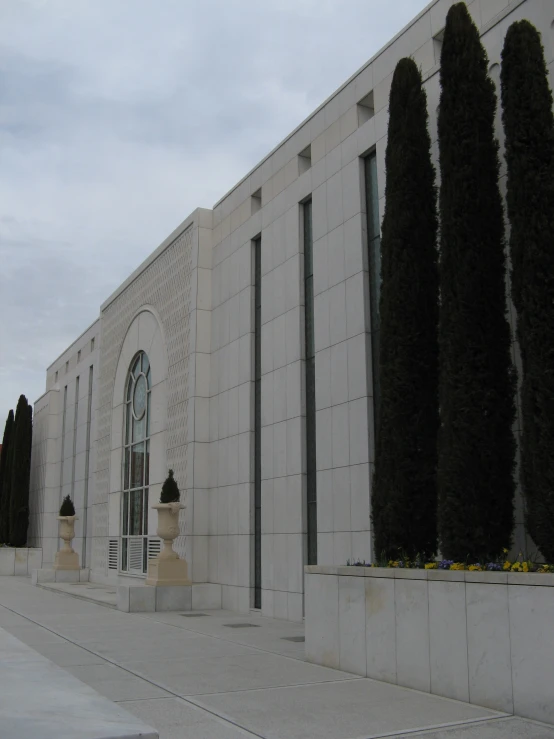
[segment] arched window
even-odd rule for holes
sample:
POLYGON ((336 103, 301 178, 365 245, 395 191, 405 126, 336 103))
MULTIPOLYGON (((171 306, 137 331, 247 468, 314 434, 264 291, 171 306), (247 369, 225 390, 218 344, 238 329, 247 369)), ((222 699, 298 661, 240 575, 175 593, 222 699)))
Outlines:
POLYGON ((147 355, 141 351, 134 358, 127 378, 125 402, 124 454, 123 477, 121 570, 133 574, 143 574, 147 571, 148 551, 148 513, 150 406, 151 370, 147 355))

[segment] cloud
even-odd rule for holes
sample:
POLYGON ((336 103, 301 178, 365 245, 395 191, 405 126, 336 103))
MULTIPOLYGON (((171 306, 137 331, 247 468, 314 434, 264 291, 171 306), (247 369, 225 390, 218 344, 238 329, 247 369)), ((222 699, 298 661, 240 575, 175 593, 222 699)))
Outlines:
POLYGON ((381 0, 205 0, 70 0, 2 0, 0 7, 0 260, 0 423, 23 391, 32 401, 43 393, 46 367, 97 317, 100 304, 137 265, 197 206, 210 207, 252 167, 424 6, 424 0, 400 0, 385 6, 381 0))

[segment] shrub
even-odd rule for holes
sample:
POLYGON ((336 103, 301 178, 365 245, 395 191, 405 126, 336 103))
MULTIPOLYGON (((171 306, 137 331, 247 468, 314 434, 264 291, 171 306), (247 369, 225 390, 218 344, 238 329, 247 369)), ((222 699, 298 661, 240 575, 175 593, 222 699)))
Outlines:
POLYGON ((441 229, 439 269, 440 289, 439 329, 439 389, 440 423, 438 453, 438 519, 440 547, 443 557, 457 561, 493 560, 510 544, 513 528, 513 515, 515 442, 512 427, 515 415, 514 396, 515 387, 510 355, 511 337, 506 314, 504 231, 502 205, 498 182, 499 171, 498 144, 494 136, 496 101, 493 82, 487 75, 488 62, 479 34, 464 3, 455 3, 448 12, 442 49, 440 74, 441 90, 438 124, 441 183, 439 200, 441 229))
POLYGON ((436 514, 437 500, 436 481, 438 414, 438 360, 437 329, 438 317, 437 226, 435 172, 431 159, 431 143, 428 127, 427 103, 420 72, 412 58, 399 60, 394 73, 390 95, 386 172, 385 210, 381 241, 380 354, 381 402, 372 503, 375 550, 388 559, 396 559, 401 555, 432 554, 436 552, 436 514))
POLYGON ((72 500, 68 494, 64 499, 61 505, 59 513, 59 517, 71 516, 75 516, 75 508, 72 500))
POLYGON ((522 361, 521 394, 522 427, 521 448, 521 479, 526 505, 525 515, 527 530, 545 558, 554 562, 554 415, 552 411, 554 392, 554 129, 553 102, 540 34, 527 20, 511 24, 506 35, 502 56, 501 82, 507 168, 507 207, 511 227, 510 240, 512 297, 517 311, 517 331, 522 361))
POLYGON ((9 544, 9 520, 10 500, 11 478, 11 446, 13 441, 14 423, 14 415, 13 410, 10 410, 7 418, 3 437, 2 450, 0 458, 0 544, 9 544))
POLYGON ((180 492, 177 484, 174 478, 174 473, 172 469, 170 469, 169 474, 163 484, 160 497, 160 503, 165 503, 178 502, 180 499, 180 492))
POLYGON ((32 438, 32 408, 28 403, 25 396, 21 395, 18 401, 15 418, 13 448, 11 456, 10 522, 10 544, 15 547, 24 547, 27 542, 27 533, 29 521, 29 497, 30 469, 32 438))

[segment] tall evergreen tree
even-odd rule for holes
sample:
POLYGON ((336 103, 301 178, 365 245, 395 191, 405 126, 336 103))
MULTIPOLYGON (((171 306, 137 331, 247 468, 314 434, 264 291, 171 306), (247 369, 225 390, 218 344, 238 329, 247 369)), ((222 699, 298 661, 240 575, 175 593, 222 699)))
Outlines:
POLYGON ((502 204, 498 183, 498 144, 494 136, 496 97, 493 83, 487 74, 488 61, 477 30, 464 3, 455 3, 448 12, 442 48, 440 78, 442 85, 438 122, 441 180, 440 201, 441 230, 439 272, 441 296, 439 318, 439 393, 441 424, 439 432, 438 483, 439 508, 438 517, 440 549, 445 557, 460 560, 497 556, 510 544, 513 528, 513 514, 515 441, 512 429, 514 417, 514 378, 510 355, 510 331, 506 314, 504 231, 502 204))
POLYGON ((381 416, 376 451, 375 473, 372 500, 375 553, 386 558, 436 552, 436 518, 437 496, 436 481, 438 410, 438 356, 437 333, 438 314, 437 231, 435 172, 432 162, 426 98, 420 73, 413 59, 404 58, 399 61, 394 72, 390 94, 388 136, 386 155, 386 195, 381 245, 381 277, 380 317, 381 345, 380 361, 381 393, 381 416))
POLYGON ((10 410, 6 421, 4 432, 0 460, 0 544, 5 544, 9 543, 9 519, 10 497, 11 469, 9 464, 10 454, 10 448, 13 441, 14 421, 14 415, 13 410, 10 410))
POLYGON ((554 562, 554 224, 554 127, 553 102, 540 34, 532 24, 525 20, 514 23, 508 30, 502 54, 501 84, 507 167, 507 206, 511 226, 510 249, 512 264, 512 297, 517 310, 517 332, 522 358, 521 406, 522 410, 521 477, 526 503, 526 522, 528 531, 546 559, 554 562))
POLYGON ((29 519, 29 498, 30 464, 32 437, 32 409, 25 396, 21 395, 16 409, 11 476, 10 523, 10 544, 15 547, 24 547, 27 542, 27 534, 29 519))

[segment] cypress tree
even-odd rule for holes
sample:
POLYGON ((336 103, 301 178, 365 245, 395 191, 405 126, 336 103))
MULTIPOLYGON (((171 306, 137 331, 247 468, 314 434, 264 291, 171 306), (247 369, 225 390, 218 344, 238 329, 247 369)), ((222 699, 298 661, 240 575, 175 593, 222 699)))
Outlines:
POLYGON ((522 358, 521 398, 522 420, 521 455, 521 478, 526 504, 526 523, 528 531, 546 559, 554 562, 554 229, 554 127, 553 102, 540 34, 527 20, 514 23, 508 30, 502 54, 501 84, 507 167, 507 206, 511 227, 510 240, 512 296, 517 312, 517 332, 522 358))
POLYGON ((430 555, 436 553, 436 482, 438 411, 438 359, 437 328, 438 316, 437 229, 435 173, 432 163, 426 99, 420 72, 412 59, 404 58, 399 61, 394 72, 390 96, 386 172, 385 214, 382 227, 380 320, 381 348, 379 369, 381 380, 381 414, 377 446, 372 501, 375 553, 390 558, 420 553, 430 555))
POLYGON ((163 484, 160 497, 160 503, 165 503, 178 502, 180 499, 180 492, 177 483, 174 478, 174 473, 172 469, 170 469, 169 474, 163 484))
POLYGON ((32 436, 32 409, 25 396, 21 395, 18 402, 15 418, 14 438, 11 477, 10 526, 10 544, 15 547, 25 547, 27 540, 27 534, 29 519, 29 498, 30 464, 32 436))
POLYGON ((0 460, 0 544, 9 544, 9 518, 10 496, 11 468, 9 464, 10 454, 10 448, 13 440, 14 420, 14 415, 13 410, 10 410, 6 421, 4 432, 0 460))
POLYGON ((441 237, 440 242, 439 380, 440 424, 438 453, 439 541, 443 556, 460 561, 499 556, 510 544, 513 528, 514 465, 515 443, 512 428, 514 417, 514 378, 510 355, 511 338, 506 313, 504 234, 502 203, 498 183, 498 144, 494 136, 496 97, 492 80, 487 75, 488 60, 477 30, 464 3, 456 3, 448 11, 442 49, 440 77, 441 89, 438 124, 441 179, 440 202, 441 237))

